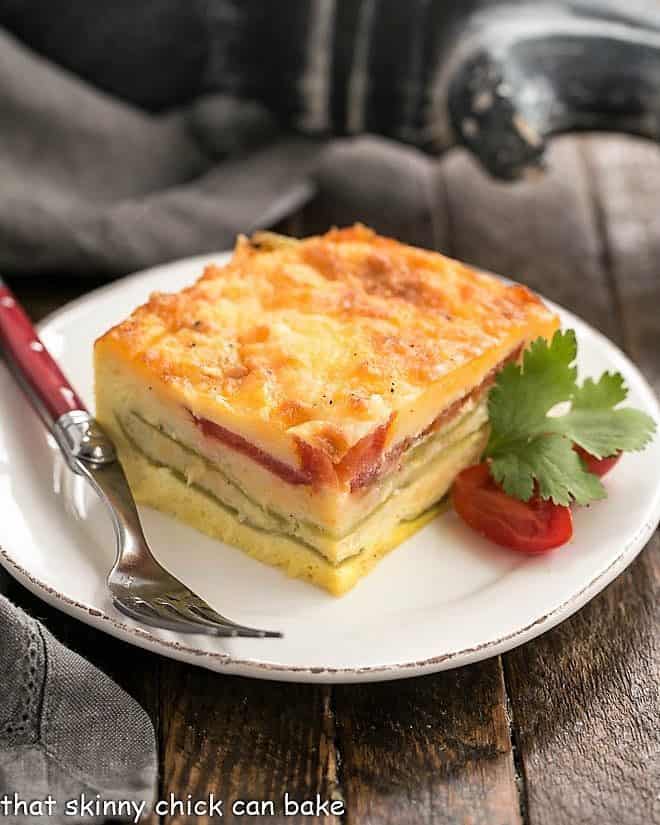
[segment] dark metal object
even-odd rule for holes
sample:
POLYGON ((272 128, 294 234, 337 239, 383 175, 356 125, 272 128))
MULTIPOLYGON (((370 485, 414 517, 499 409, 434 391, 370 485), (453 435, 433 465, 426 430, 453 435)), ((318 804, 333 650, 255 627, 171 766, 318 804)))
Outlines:
MULTIPOLYGON (((547 138, 554 133, 582 130, 605 130, 627 132, 657 140, 660 136, 660 31, 612 20, 588 18, 559 8, 533 7, 494 10, 473 23, 473 31, 467 33, 448 85, 446 99, 452 131, 457 141, 470 149, 493 175, 511 179, 541 167, 547 138)), ((660 5, 657 17, 660 25, 660 5)))
POLYGON ((657 140, 660 136, 660 7, 655 0, 561 0, 545 3, 522 0, 323 0, 287 0, 286 4, 249 0, 224 0, 187 4, 174 0, 148 0, 148 4, 110 3, 100 16, 95 5, 81 0, 53 0, 47 6, 37 0, 0 0, 0 21, 32 47, 118 97, 160 111, 189 103, 205 93, 215 91, 263 102, 285 127, 317 135, 384 134, 439 154, 456 143, 468 147, 492 174, 511 180, 540 167, 548 135, 591 128, 627 132, 657 140))

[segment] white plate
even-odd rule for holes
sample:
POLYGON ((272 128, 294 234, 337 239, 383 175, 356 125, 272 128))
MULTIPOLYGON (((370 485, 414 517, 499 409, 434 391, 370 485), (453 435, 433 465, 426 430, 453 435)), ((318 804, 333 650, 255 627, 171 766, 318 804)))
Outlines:
MULTIPOLYGON (((450 668, 493 656, 529 640, 568 617, 601 590, 631 562, 650 537, 660 517, 660 438, 643 453, 627 455, 607 478, 608 500, 575 511, 575 536, 568 546, 542 558, 525 558, 492 545, 465 527, 452 512, 440 516, 382 561, 372 573, 341 600, 285 575, 146 507, 141 510, 147 535, 160 561, 222 612, 240 622, 285 631, 284 640, 223 640, 151 630, 126 619, 112 607, 103 580, 115 553, 111 526, 103 507, 81 479, 71 474, 4 368, 0 370, 0 561, 15 578, 48 603, 112 635, 161 654, 216 670, 260 678, 302 681, 348 682, 395 679, 450 668)), ((124 317, 154 290, 177 290, 195 279, 208 260, 222 261, 227 257, 220 253, 161 266, 103 288, 65 307, 41 325, 43 340, 89 405, 93 403, 91 352, 93 339, 124 317)), ((657 400, 638 370, 613 344, 571 314, 561 310, 563 324, 577 329, 581 375, 598 374, 605 369, 622 371, 630 388, 630 402, 660 420, 657 400)))

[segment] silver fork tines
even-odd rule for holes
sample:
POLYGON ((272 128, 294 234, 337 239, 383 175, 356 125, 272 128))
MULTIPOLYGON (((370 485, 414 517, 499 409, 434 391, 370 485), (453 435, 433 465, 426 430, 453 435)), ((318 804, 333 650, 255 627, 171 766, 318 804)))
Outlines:
POLYGON ((117 539, 117 557, 107 581, 116 608, 133 619, 149 625, 187 633, 200 633, 223 637, 280 638, 282 633, 248 627, 234 622, 223 616, 160 565, 151 552, 143 532, 133 497, 121 465, 116 458, 112 444, 91 416, 77 414, 67 421, 58 420, 53 432, 74 471, 86 477, 110 510, 117 539), (89 451, 89 441, 93 441, 93 458, 86 459, 82 452, 76 452, 74 445, 81 444, 89 451), (107 460, 104 459, 104 446, 108 445, 107 460), (80 428, 85 432, 75 432, 73 439, 72 430, 80 428))

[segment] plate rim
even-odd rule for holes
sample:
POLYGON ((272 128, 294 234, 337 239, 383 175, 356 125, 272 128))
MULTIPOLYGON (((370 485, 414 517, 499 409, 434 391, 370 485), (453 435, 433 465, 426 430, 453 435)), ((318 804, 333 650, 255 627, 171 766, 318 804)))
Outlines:
POLYGON ((60 611, 120 640, 154 653, 219 672, 275 681, 334 683, 342 684, 387 681, 409 678, 467 665, 505 653, 542 635, 573 615, 599 593, 629 566, 646 545, 656 530, 659 518, 654 515, 626 544, 622 552, 580 590, 553 610, 536 619, 524 627, 498 638, 470 647, 417 661, 342 668, 293 665, 263 662, 214 651, 208 651, 160 638, 141 628, 127 625, 99 609, 92 608, 57 591, 32 575, 0 546, 0 563, 7 572, 33 594, 60 611), (209 662, 216 666, 208 667, 209 662))
MULTIPOLYGON (((418 676, 469 664, 504 653, 547 632, 575 613, 599 593, 629 566, 650 540, 660 521, 660 490, 656 493, 655 510, 647 521, 642 523, 617 556, 576 592, 553 609, 524 626, 502 636, 468 647, 415 661, 372 665, 361 667, 326 667, 282 664, 235 656, 225 652, 203 650, 180 642, 159 638, 146 629, 127 624, 104 611, 70 598, 34 576, 10 555, 10 551, 0 545, 0 565, 16 580, 37 597, 68 615, 125 642, 154 653, 220 672, 267 680, 327 683, 352 683, 394 680, 418 676)), ((106 294, 121 288, 124 284, 146 278, 155 272, 227 257, 231 249, 186 257, 153 266, 100 286, 72 300, 45 316, 36 326, 39 332, 63 316, 106 294)), ((640 369, 618 345, 582 318, 541 295, 542 300, 552 308, 575 320, 593 336, 602 341, 634 372, 655 410, 656 417, 660 419, 660 405, 654 391, 640 369)), ((494 273, 489 273, 505 281, 512 280, 494 273)))

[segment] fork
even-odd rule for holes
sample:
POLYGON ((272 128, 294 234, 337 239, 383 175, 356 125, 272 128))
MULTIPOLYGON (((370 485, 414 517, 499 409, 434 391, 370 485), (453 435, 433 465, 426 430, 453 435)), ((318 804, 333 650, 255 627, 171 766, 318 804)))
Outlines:
POLYGON ((145 537, 136 506, 113 443, 87 409, 39 338, 27 315, 5 283, 0 279, 0 339, 9 368, 58 445, 69 468, 86 479, 109 509, 116 538, 116 560, 106 580, 114 606, 125 615, 144 624, 185 633, 200 633, 223 637, 280 638, 282 633, 243 626, 223 616, 161 565, 154 556, 145 537))

